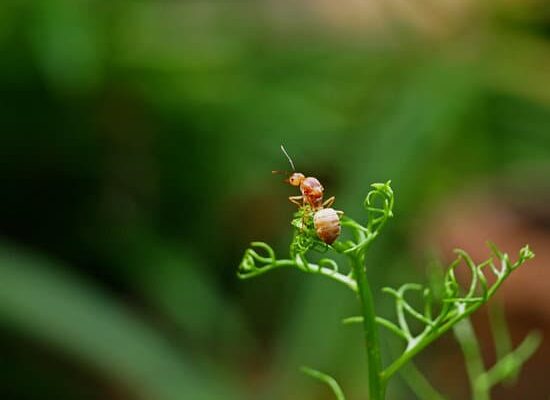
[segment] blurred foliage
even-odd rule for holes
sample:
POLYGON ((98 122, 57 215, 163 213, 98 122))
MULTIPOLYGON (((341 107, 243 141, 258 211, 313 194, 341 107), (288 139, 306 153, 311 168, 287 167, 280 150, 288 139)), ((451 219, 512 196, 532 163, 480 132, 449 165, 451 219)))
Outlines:
MULTIPOLYGON (((411 245, 418 237, 416 221, 442 200, 482 177, 547 165, 550 160, 550 75, 549 12, 544 1, 441 4, 389 1, 358 9, 349 1, 338 6, 349 14, 336 14, 327 2, 221 1, 183 1, 5 0, 0 6, 0 232, 3 238, 0 256, 1 383, 0 397, 21 399, 56 398, 185 398, 318 399, 320 388, 296 372, 301 362, 335 372, 343 386, 361 389, 362 369, 349 373, 348 365, 360 365, 359 334, 332 323, 356 311, 333 284, 277 275, 268 283, 240 284, 233 272, 248 241, 257 238, 286 247, 292 210, 285 198, 292 192, 268 172, 286 166, 278 147, 284 142, 300 170, 316 175, 349 216, 357 213, 369 182, 392 179, 400 200, 396 205, 396 222, 370 259, 374 266, 384 253, 384 268, 373 268, 375 286, 398 285, 414 275, 411 245)), ((404 388, 395 384, 391 398, 408 398, 404 388)))

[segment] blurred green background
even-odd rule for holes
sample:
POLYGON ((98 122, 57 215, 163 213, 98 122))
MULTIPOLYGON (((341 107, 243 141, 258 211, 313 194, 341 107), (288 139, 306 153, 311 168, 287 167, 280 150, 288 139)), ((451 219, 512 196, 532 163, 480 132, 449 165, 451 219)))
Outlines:
MULTIPOLYGON (((360 329, 339 324, 340 318, 356 314, 356 301, 337 285, 293 271, 280 271, 253 281, 238 282, 234 272, 249 241, 262 239, 283 253, 292 235, 289 223, 294 207, 285 199, 296 192, 269 171, 288 168, 278 146, 284 142, 299 170, 319 178, 340 209, 360 219, 362 201, 371 182, 392 179, 396 195, 396 216, 372 251, 369 267, 374 287, 426 280, 424 266, 435 257, 447 261, 452 247, 461 246, 485 258, 484 241, 490 239, 512 252, 528 241, 539 257, 502 291, 515 343, 531 329, 550 330, 550 281, 545 263, 550 257, 550 8, 544 0, 471 1, 385 0, 336 2, 327 0, 183 1, 3 0, 0 13, 0 399, 223 399, 286 400, 331 399, 326 388, 297 372, 303 363, 335 375, 352 399, 366 398, 366 374, 360 329)), ((452 337, 445 337, 419 357, 419 366, 450 399, 469 398, 462 361, 452 337)), ((515 387, 494 390, 498 399, 546 399, 550 389, 547 378, 550 349, 545 342, 515 387)), ((414 399, 404 383, 396 378, 389 390, 390 399, 414 399)), ((379 313, 391 316, 388 299, 378 295, 379 313)), ((483 338, 486 327, 483 315, 474 320, 483 338)), ((487 339, 487 361, 493 356, 487 339)))

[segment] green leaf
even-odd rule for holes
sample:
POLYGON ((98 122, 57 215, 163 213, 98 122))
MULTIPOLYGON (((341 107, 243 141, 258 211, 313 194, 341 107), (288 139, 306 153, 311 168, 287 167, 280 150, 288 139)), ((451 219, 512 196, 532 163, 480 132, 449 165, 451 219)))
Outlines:
POLYGON ((200 359, 191 359, 165 340, 162 335, 142 320, 125 306, 97 288, 69 273, 65 267, 40 258, 27 255, 20 251, 5 245, 0 245, 0 318, 5 326, 22 332, 38 341, 71 355, 78 361, 91 366, 110 379, 118 380, 144 398, 171 400, 186 398, 205 400, 242 398, 233 387, 225 384, 214 370, 200 366, 200 359))

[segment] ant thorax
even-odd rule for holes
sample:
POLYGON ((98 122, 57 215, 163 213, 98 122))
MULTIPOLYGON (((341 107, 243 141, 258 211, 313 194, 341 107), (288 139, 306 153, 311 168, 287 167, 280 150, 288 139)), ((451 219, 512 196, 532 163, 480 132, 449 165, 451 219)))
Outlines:
POLYGON ((304 199, 312 208, 316 209, 322 207, 323 199, 323 193, 324 189, 319 180, 313 177, 306 177, 302 182, 300 186, 300 190, 304 199))

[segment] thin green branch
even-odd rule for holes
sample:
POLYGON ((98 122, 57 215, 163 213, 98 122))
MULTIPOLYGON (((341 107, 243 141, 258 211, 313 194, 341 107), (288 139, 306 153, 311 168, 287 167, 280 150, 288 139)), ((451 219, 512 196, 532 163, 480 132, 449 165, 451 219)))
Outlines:
POLYGON ((485 369, 479 343, 469 318, 465 318, 459 322, 453 327, 453 331, 458 342, 463 352, 469 381, 472 392, 472 400, 490 400, 490 386, 478 384, 478 379, 484 375, 485 369))
POLYGON ((432 318, 432 294, 430 289, 429 288, 425 288, 423 292, 424 308, 424 316, 425 318, 433 323, 432 318))
POLYGON ((441 316, 447 316, 451 314, 451 312, 440 315, 434 322, 434 327, 424 331, 412 340, 404 353, 396 360, 387 367, 382 373, 382 379, 387 380, 409 361, 427 346, 440 337, 462 319, 467 317, 479 308, 482 304, 476 304, 472 307, 460 312, 453 310, 453 317, 449 319, 444 324, 437 326, 441 319, 442 320, 441 316))
POLYGON ((269 264, 264 265, 260 268, 255 268, 251 270, 242 270, 238 271, 237 276, 241 279, 249 279, 266 273, 279 268, 286 267, 296 267, 296 264, 294 260, 285 259, 281 260, 277 260, 269 264))
POLYGON ((315 379, 319 380, 329 386, 335 396, 337 400, 346 400, 343 392, 341 388, 335 379, 329 375, 326 374, 314 369, 302 365, 301 370, 302 372, 315 379))
MULTIPOLYGON (((410 339, 399 327, 392 322, 384 318, 376 316, 375 322, 379 325, 387 329, 395 334, 399 337, 406 341, 410 339)), ((353 316, 342 319, 342 323, 346 325, 350 324, 354 324, 363 323, 364 319, 362 316, 353 316)))
MULTIPOLYGON (((437 315, 433 315, 431 290, 417 284, 405 284, 400 289, 383 288, 384 292, 391 294, 395 299, 397 323, 376 316, 371 289, 368 282, 365 264, 367 250, 393 215, 394 197, 389 181, 370 185, 374 188, 367 195, 363 204, 367 214, 366 224, 360 224, 346 216, 341 219, 341 227, 351 229, 353 240, 338 240, 331 245, 324 243, 317 235, 313 219, 315 210, 308 206, 300 207, 291 223, 296 231, 289 248, 291 256, 287 259, 278 259, 270 246, 262 242, 255 242, 246 250, 238 270, 238 276, 242 279, 252 278, 279 268, 295 268, 307 273, 322 275, 343 284, 359 296, 362 316, 346 318, 343 323, 362 323, 367 355, 370 400, 383 400, 387 383, 391 376, 406 365, 414 356, 457 324, 455 331, 470 356, 469 376, 475 384, 474 399, 479 400, 488 399, 488 393, 492 385, 517 370, 535 350, 541 339, 529 337, 513 352, 500 358, 493 368, 485 372, 474 333, 466 318, 491 298, 513 270, 534 256, 528 246, 521 249, 518 260, 512 264, 508 255, 499 251, 494 245, 490 244, 495 259, 501 262, 498 267, 491 259, 477 266, 465 251, 457 250, 458 257, 450 266, 444 277, 442 297, 437 315), (383 371, 378 334, 379 325, 406 341, 406 346, 401 355, 383 371), (317 264, 311 263, 305 258, 310 251, 322 253, 333 251, 348 256, 352 269, 343 274, 335 261, 330 258, 321 259, 317 264), (464 264, 472 274, 467 288, 460 287, 454 270, 464 264), (405 295, 410 290, 420 291, 424 305, 417 309, 406 300, 405 295), (415 319, 424 327, 419 334, 413 335, 406 319, 411 317, 415 319), (489 269, 496 277, 496 281, 490 286, 485 273, 489 269)), ((442 397, 412 364, 403 374, 412 378, 414 389, 420 397, 440 400, 442 397)), ((331 387, 338 400, 344 400, 343 392, 332 377, 310 368, 303 367, 305 373, 324 382, 331 387)))
POLYGON ((324 276, 333 280, 341 283, 345 285, 350 289, 356 293, 358 289, 357 284, 354 279, 347 275, 344 275, 329 268, 323 267, 319 267, 321 266, 315 264, 309 263, 309 273, 316 273, 324 276))
POLYGON ((497 360, 499 360, 503 358, 512 351, 512 343, 504 311, 504 305, 497 303, 488 308, 488 312, 491 331, 494 341, 497 360))
MULTIPOLYGON (((465 256, 463 252, 459 252, 459 257, 450 266, 445 277, 445 296, 442 300, 442 308, 437 318, 432 322, 431 326, 427 324, 423 332, 410 340, 404 352, 382 372, 382 379, 386 381, 413 357, 460 321, 466 318, 489 300, 510 274, 515 269, 534 256, 528 246, 521 249, 517 261, 512 264, 507 254, 501 252, 492 245, 493 254, 501 260, 501 269, 496 271, 497 280, 487 291, 483 286, 487 280, 479 278, 477 274, 482 272, 484 266, 493 264, 489 260, 476 267, 470 263, 471 258, 465 256), (455 277, 454 270, 459 264, 460 260, 466 260, 466 264, 473 273, 472 281, 476 281, 476 285, 470 284, 467 294, 463 297, 459 296, 460 287, 455 277), (481 284, 484 297, 474 296, 477 290, 477 283, 481 284)), ((384 291, 393 295, 396 299, 396 307, 397 317, 402 330, 407 334, 408 327, 404 318, 403 292, 385 288, 384 291)))
POLYGON ((406 341, 409 341, 410 339, 405 332, 404 332, 396 325, 392 322, 386 319, 377 316, 375 320, 379 325, 384 327, 406 341))
POLYGON ((366 274, 364 263, 364 259, 356 257, 352 258, 354 275, 357 281, 363 319, 363 324, 367 354, 369 383, 369 400, 383 400, 385 397, 385 383, 381 380, 382 364, 378 331, 375 317, 376 315, 372 295, 366 274))
POLYGON ((399 295, 399 299, 402 303, 405 310, 412 316, 421 322, 431 326, 434 322, 432 320, 427 318, 421 313, 417 311, 406 301, 405 296, 406 292, 411 290, 420 291, 424 292, 422 285, 411 283, 407 283, 409 284, 402 285, 398 291, 399 295))
POLYGON ((352 317, 347 317, 342 319, 342 324, 347 325, 358 324, 362 324, 363 322, 363 317, 361 316, 350 316, 352 317))
POLYGON ((338 272, 338 266, 335 261, 328 259, 321 259, 318 264, 309 263, 302 254, 298 254, 295 260, 289 259, 276 259, 273 250, 266 244, 262 242, 253 242, 251 246, 264 249, 269 256, 262 256, 251 247, 245 253, 238 270, 237 275, 240 279, 249 279, 266 273, 279 268, 288 267, 293 267, 299 269, 304 272, 322 275, 343 284, 353 291, 357 293, 357 284, 353 278, 338 272), (263 263, 258 267, 257 263, 263 263))
POLYGON ((404 312, 403 302, 400 293, 392 288, 386 287, 381 290, 395 297, 395 310, 397 317, 400 330, 401 330, 406 337, 409 342, 412 337, 404 312))
POLYGON ((356 281, 351 277, 338 272, 338 267, 335 261, 331 260, 325 259, 320 260, 320 265, 311 263, 307 261, 303 255, 298 255, 295 262, 295 266, 302 271, 315 274, 319 274, 344 284, 353 291, 357 293, 358 289, 356 281), (330 268, 321 266, 324 264, 329 266, 330 264, 330 268))
POLYGON ((464 250, 460 249, 456 249, 455 251, 458 255, 460 259, 464 261, 467 266, 470 270, 471 274, 471 279, 470 286, 467 293, 465 297, 470 298, 474 295, 477 287, 478 279, 478 270, 474 262, 468 254, 464 250))
POLYGON ((535 352, 542 342, 542 337, 540 333, 532 331, 514 351, 508 354, 501 359, 489 370, 477 379, 477 386, 489 389, 495 385, 507 379, 518 371, 521 367, 535 352))

